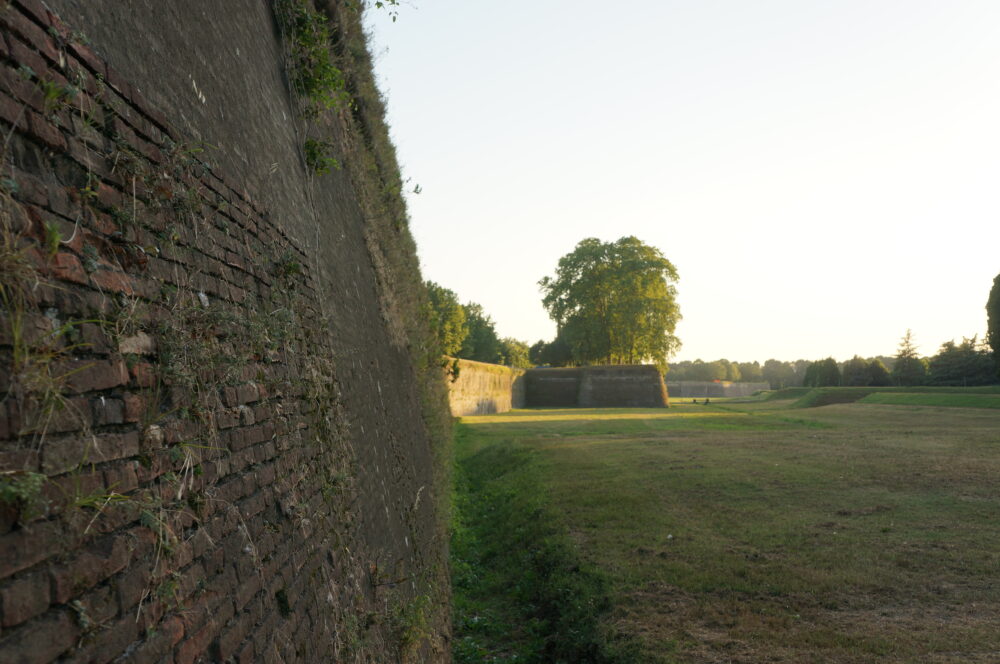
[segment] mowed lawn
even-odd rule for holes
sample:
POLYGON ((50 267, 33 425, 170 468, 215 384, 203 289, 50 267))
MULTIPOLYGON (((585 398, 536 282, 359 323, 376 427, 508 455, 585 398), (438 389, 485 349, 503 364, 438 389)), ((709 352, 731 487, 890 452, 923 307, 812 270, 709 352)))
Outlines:
POLYGON ((792 410, 788 401, 747 403, 679 404, 668 410, 526 410, 500 415, 463 418, 459 459, 491 445, 528 447, 551 512, 570 536, 586 566, 596 568, 608 579, 613 608, 607 619, 620 631, 640 640, 644 662, 1000 662, 1000 412, 990 409, 921 407, 860 403, 792 410))

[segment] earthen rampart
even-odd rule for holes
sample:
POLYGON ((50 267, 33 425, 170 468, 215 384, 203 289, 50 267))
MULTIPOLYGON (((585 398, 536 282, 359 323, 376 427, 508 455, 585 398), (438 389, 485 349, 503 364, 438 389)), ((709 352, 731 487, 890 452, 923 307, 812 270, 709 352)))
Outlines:
MULTIPOLYGON (((410 356, 404 310, 419 308, 398 284, 419 278, 404 217, 376 208, 397 190, 363 174, 388 172, 366 143, 380 119, 354 103, 325 118, 306 118, 288 83, 287 55, 269 2, 93 2, 18 0, 0 7, 0 271, 0 662, 264 662, 447 661, 447 582, 435 458, 430 430, 437 405, 420 394, 421 361, 410 356), (321 176, 302 154, 307 137, 326 139, 346 168, 321 176)), ((360 31, 360 21, 337 16, 347 3, 330 3, 340 43, 360 31)))
POLYGON ((507 412, 513 408, 523 408, 525 404, 524 389, 524 370, 505 366, 460 359, 456 361, 450 358, 448 364, 448 375, 451 411, 453 416, 477 415, 507 412))

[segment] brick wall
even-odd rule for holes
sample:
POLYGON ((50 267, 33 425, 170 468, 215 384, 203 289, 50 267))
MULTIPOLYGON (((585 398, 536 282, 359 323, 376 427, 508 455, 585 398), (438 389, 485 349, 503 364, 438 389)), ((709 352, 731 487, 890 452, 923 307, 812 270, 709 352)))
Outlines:
MULTIPOLYGON (((523 370, 499 365, 461 359, 457 361, 457 376, 449 372, 449 399, 452 416, 476 415, 507 412, 513 408, 521 408, 525 405, 523 370)), ((454 371, 453 359, 449 365, 450 372, 454 371)))
MULTIPOLYGON (((420 630, 427 597, 427 569, 436 556, 419 524, 426 522, 428 478, 385 422, 354 409, 362 388, 344 384, 332 332, 346 322, 332 320, 311 250, 285 233, 286 222, 252 197, 245 186, 207 163, 205 147, 192 141, 82 38, 37 0, 20 0, 0 11, 0 121, 3 171, 0 175, 0 282, 3 296, 0 332, 0 606, 0 661, 32 662, 335 661, 433 660, 420 630), (364 458, 383 468, 365 472, 364 458)), ((373 352, 370 363, 391 361, 373 352)))
POLYGON ((666 387, 658 370, 652 365, 623 365, 619 366, 596 366, 573 368, 540 368, 528 370, 525 376, 525 402, 528 407, 565 408, 572 407, 664 407, 669 405, 666 387))

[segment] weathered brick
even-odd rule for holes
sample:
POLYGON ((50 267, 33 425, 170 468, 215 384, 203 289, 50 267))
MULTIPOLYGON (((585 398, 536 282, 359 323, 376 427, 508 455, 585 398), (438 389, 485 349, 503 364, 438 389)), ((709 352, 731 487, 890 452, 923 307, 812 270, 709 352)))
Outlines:
POLYGON ((1 119, 23 131, 28 130, 28 105, 20 101, 16 101, 4 94, 0 94, 0 119, 1 119))
MULTIPOLYGON (((83 640, 81 646, 66 659, 67 664, 100 664, 117 660, 121 661, 121 655, 130 649, 142 633, 134 615, 128 614, 113 622, 102 624, 94 634, 83 640)), ((128 661, 132 663, 138 661, 129 656, 128 661)))
POLYGON ((29 529, 17 530, 6 534, 0 538, 0 578, 4 578, 19 571, 26 569, 48 558, 58 552, 62 545, 62 533, 61 526, 54 522, 33 523, 29 529))
POLYGON ((115 583, 121 613, 135 613, 134 609, 149 589, 151 582, 151 575, 149 566, 140 562, 128 569, 125 573, 118 577, 115 583))
POLYGON ((153 365, 147 362, 140 362, 133 365, 130 369, 131 376, 134 383, 137 387, 144 388, 154 387, 157 383, 157 375, 156 370, 153 365))
POLYGON ((123 400, 117 398, 105 397, 102 396, 91 400, 91 404, 93 411, 93 422, 95 426, 99 426, 113 424, 122 424, 124 421, 124 413, 125 409, 123 400))
POLYGON ((42 449, 42 468, 44 473, 52 475, 67 471, 84 465, 133 457, 139 455, 139 433, 134 431, 125 433, 112 433, 66 438, 50 441, 42 449))
POLYGON ((87 284, 89 280, 88 276, 79 258, 75 255, 65 251, 61 251, 52 258, 50 265, 51 272, 54 277, 61 280, 81 284, 87 284))
POLYGON ((92 361, 80 360, 69 360, 62 367, 67 379, 67 387, 78 393, 101 390, 117 387, 127 384, 128 380, 128 368, 121 358, 112 360, 96 360, 92 361))
POLYGON ((212 620, 209 623, 196 632, 188 639, 179 645, 175 653, 174 660, 175 664, 193 664, 198 658, 207 653, 209 644, 212 642, 218 630, 218 626, 212 620))
POLYGON ((24 9, 27 14, 37 22, 43 25, 51 25, 51 18, 50 14, 40 0, 16 0, 18 6, 24 9))
POLYGON ((96 354, 107 354, 111 349, 111 342, 105 330, 105 326, 94 323, 83 323, 79 328, 84 343, 89 351, 96 354))
POLYGON ((152 633, 131 655, 128 660, 130 664, 149 664, 158 663, 172 651, 176 644, 180 642, 184 635, 184 627, 183 622, 178 616, 171 616, 158 623, 152 633))
POLYGON ((90 275, 92 284, 103 291, 110 291, 116 293, 120 293, 131 296, 136 294, 132 277, 126 273, 110 270, 98 270, 90 275))
POLYGON ((17 653, 18 659, 14 660, 20 664, 47 664, 72 647, 80 636, 80 629, 67 610, 61 610, 41 619, 28 624, 14 631, 0 642, 0 652, 17 653))
POLYGON ((50 149, 60 151, 65 151, 67 147, 66 141, 61 131, 39 113, 31 112, 28 117, 30 130, 32 134, 50 149))
MULTIPOLYGON (((7 42, 10 49, 11 58, 20 65, 28 66, 39 78, 44 79, 48 78, 47 75, 48 66, 44 59, 34 51, 26 44, 16 38, 8 38, 7 42)), ((1 17, 0 22, 4 22, 1 17)))
POLYGON ((14 580, 0 590, 0 623, 4 627, 8 627, 22 623, 46 611, 50 602, 49 581, 43 574, 35 573, 14 580))
POLYGON ((134 393, 127 393, 122 396, 125 410, 124 415, 125 421, 129 423, 135 423, 140 421, 144 415, 146 407, 146 402, 143 395, 134 393))
POLYGON ((125 536, 105 536, 89 544, 87 549, 76 554, 68 563, 52 567, 49 571, 53 602, 65 603, 101 582, 108 577, 124 568, 129 559, 129 543, 125 536))
POLYGON ((128 461, 104 470, 105 483, 108 489, 123 494, 125 494, 136 489, 139 485, 136 470, 137 462, 132 461, 128 461))

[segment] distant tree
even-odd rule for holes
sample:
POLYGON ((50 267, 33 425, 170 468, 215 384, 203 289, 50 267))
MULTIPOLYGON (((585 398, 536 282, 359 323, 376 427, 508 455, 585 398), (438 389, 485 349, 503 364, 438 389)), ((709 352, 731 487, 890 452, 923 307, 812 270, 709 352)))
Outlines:
POLYGON ((429 298, 427 316, 432 329, 435 333, 444 354, 454 356, 460 349, 469 332, 465 311, 454 292, 431 281, 426 281, 426 286, 429 298))
POLYGON ((841 377, 840 370, 836 361, 831 357, 823 360, 814 362, 809 365, 805 372, 804 385, 811 387, 839 386, 841 383, 841 377))
POLYGON ((533 365, 541 365, 546 363, 542 361, 542 358, 547 342, 541 339, 529 347, 529 359, 533 365))
POLYGON ((844 363, 842 370, 841 384, 845 386, 866 386, 870 384, 871 377, 869 366, 869 362, 857 355, 844 363))
POLYGON ((996 375, 993 360, 986 346, 978 341, 977 336, 965 338, 958 345, 953 341, 945 342, 935 356, 930 359, 928 369, 928 382, 933 385, 952 386, 969 386, 986 385, 996 382, 996 375))
POLYGON ((738 363, 738 365, 741 376, 740 380, 744 382, 761 382, 764 380, 762 366, 756 361, 752 362, 744 362, 738 363))
POLYGON ((594 238, 583 239, 573 251, 560 259, 554 277, 545 277, 539 283, 544 295, 542 303, 558 326, 560 334, 568 345, 576 363, 631 364, 651 361, 665 371, 667 360, 680 345, 673 332, 681 317, 676 297, 677 270, 658 250, 629 235, 609 244, 594 238))
POLYGON ((533 365, 545 365, 555 367, 567 366, 572 364, 572 358, 570 350, 565 340, 562 336, 558 335, 552 342, 547 342, 540 340, 529 349, 529 358, 533 365))
POLYGON ((705 376, 703 380, 715 381, 716 380, 720 381, 725 380, 729 372, 728 363, 722 360, 717 360, 706 364, 705 363, 703 370, 705 376))
POLYGON ((781 361, 774 359, 769 359, 764 364, 762 371, 762 378, 770 384, 771 389, 781 389, 798 384, 795 368, 792 363, 781 361))
POLYGON ((894 383, 901 386, 911 386, 923 384, 926 380, 927 364, 917 353, 917 348, 914 343, 911 330, 907 329, 906 333, 901 340, 896 353, 895 360, 891 375, 894 383))
POLYGON ((507 366, 518 368, 527 368, 533 365, 529 357, 529 348, 526 343, 511 337, 505 337, 500 340, 500 345, 501 363, 507 366))
POLYGON ((677 363, 671 363, 668 365, 669 373, 669 379, 672 381, 686 381, 691 379, 688 377, 691 361, 685 361, 677 363))
POLYGON ((867 385, 875 387, 890 386, 892 383, 891 375, 882 360, 878 358, 874 358, 868 362, 868 381, 867 385))
POLYGON ((500 341, 495 330, 495 326, 492 318, 485 314, 481 305, 471 302, 463 306, 469 332, 463 341, 457 355, 458 357, 471 360, 490 363, 498 363, 501 358, 501 352, 500 341))
POLYGON ((719 360, 725 368, 725 376, 720 380, 724 380, 734 382, 738 382, 742 376, 741 372, 737 363, 731 362, 726 359, 719 360))
POLYGON ((987 336, 986 340, 991 349, 995 367, 999 375, 1000 373, 1000 274, 998 274, 993 283, 986 307, 987 313, 987 336))
POLYGON ((804 381, 807 368, 812 363, 808 360, 800 359, 791 363, 795 371, 795 377, 796 375, 794 386, 801 386, 805 385, 804 381))

